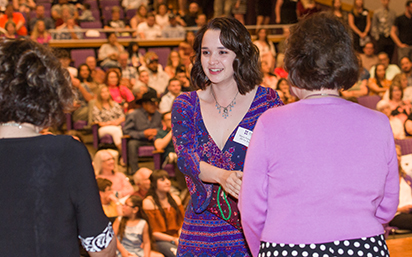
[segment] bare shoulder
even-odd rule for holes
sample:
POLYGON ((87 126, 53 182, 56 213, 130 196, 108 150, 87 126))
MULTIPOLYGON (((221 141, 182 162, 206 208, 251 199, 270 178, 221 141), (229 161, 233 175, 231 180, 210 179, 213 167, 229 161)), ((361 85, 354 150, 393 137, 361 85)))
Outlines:
POLYGON ((181 205, 181 201, 180 197, 172 193, 171 194, 171 195, 175 201, 178 206, 181 205))
POLYGON ((143 209, 146 210, 155 210, 156 208, 155 203, 154 205, 154 201, 152 197, 153 196, 147 196, 143 201, 143 209))

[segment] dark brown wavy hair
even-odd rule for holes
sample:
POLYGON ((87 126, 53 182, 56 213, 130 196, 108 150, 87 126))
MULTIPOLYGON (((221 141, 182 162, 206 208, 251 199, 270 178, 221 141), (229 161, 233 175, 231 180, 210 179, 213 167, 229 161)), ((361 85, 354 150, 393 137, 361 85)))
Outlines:
POLYGON ((351 34, 348 28, 340 20, 330 13, 317 13, 303 20, 291 28, 291 34, 288 39, 285 54, 285 70, 289 72, 289 80, 293 86, 300 88, 309 90, 332 89, 348 89, 354 85, 358 79, 359 69, 358 60, 354 51, 351 34))
POLYGON ((203 70, 201 63, 201 50, 203 37, 207 30, 220 30, 220 41, 222 45, 236 54, 236 58, 233 62, 234 78, 237 84, 239 92, 243 95, 250 91, 262 82, 262 75, 260 70, 259 51, 257 47, 252 43, 250 35, 246 28, 237 20, 233 18, 220 17, 213 19, 206 25, 201 28, 196 35, 193 47, 196 54, 192 58, 193 67, 191 71, 191 79, 192 83, 195 87, 203 90, 212 83, 208 80, 203 70))
MULTIPOLYGON (((164 219, 166 225, 167 227, 167 220, 166 215, 162 207, 158 196, 156 192, 157 188, 157 181, 160 179, 169 179, 169 177, 168 173, 164 170, 154 170, 152 174, 150 176, 151 186, 146 196, 152 196, 153 199, 156 206, 159 210, 164 219)), ((177 214, 176 219, 176 220, 178 224, 180 220, 183 220, 183 215, 180 210, 177 204, 170 193, 168 191, 167 196, 168 203, 172 206, 171 207, 175 209, 177 214)))
POLYGON ((74 95, 71 83, 71 79, 68 71, 62 67, 58 59, 53 55, 49 49, 29 39, 20 38, 0 40, 0 123, 12 121, 19 123, 30 123, 36 126, 45 127, 57 125, 64 120, 64 113, 71 110, 73 107, 74 95))

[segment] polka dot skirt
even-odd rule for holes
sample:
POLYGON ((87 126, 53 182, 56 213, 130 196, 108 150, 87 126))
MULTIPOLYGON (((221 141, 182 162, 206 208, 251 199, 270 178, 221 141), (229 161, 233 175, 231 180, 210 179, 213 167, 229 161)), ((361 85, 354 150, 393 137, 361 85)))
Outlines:
POLYGON ((287 256, 319 257, 349 256, 376 257, 389 257, 388 249, 383 235, 378 235, 378 236, 356 239, 317 244, 281 244, 265 242, 261 242, 259 254, 259 257, 274 257, 278 256, 282 257, 287 256))

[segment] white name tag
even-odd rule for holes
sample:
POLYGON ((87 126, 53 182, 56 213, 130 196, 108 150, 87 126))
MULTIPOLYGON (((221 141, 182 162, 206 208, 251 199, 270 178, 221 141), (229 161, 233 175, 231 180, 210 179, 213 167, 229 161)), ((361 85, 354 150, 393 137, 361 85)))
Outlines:
POLYGON ((250 140, 253 133, 252 131, 241 127, 239 127, 236 134, 234 138, 234 142, 236 142, 243 145, 248 147, 249 145, 250 140))

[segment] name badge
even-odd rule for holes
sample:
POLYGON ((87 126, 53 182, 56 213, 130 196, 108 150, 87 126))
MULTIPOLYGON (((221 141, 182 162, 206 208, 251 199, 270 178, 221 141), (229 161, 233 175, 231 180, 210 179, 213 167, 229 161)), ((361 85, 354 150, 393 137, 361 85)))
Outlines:
POLYGON ((241 127, 239 127, 234 138, 234 142, 241 144, 248 147, 249 145, 250 140, 253 133, 252 131, 241 127))

